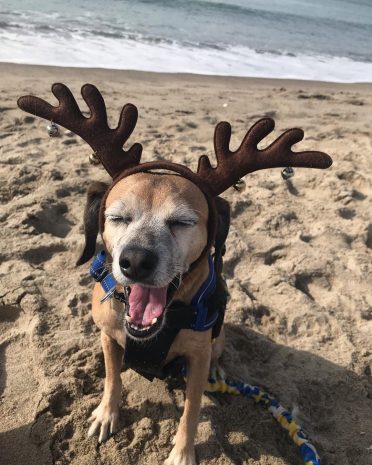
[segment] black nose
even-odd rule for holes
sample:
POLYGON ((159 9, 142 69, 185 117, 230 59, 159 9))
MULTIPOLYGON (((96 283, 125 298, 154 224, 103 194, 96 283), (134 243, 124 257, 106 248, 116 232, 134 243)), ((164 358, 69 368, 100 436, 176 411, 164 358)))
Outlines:
POLYGON ((119 263, 122 273, 128 278, 132 280, 142 280, 149 277, 154 271, 158 262, 158 256, 153 252, 149 250, 138 247, 128 247, 122 250, 119 260, 119 263))

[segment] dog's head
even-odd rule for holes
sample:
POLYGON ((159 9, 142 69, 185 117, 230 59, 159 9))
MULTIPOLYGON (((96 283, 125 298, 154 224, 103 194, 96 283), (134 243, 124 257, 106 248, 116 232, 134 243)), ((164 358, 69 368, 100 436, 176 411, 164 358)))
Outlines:
POLYGON ((123 179, 112 188, 105 199, 104 212, 104 225, 102 235, 106 247, 112 258, 112 268, 114 276, 118 283, 124 286, 130 286, 137 283, 156 288, 167 287, 176 277, 185 273, 193 262, 197 260, 206 246, 208 234, 208 204, 204 195, 192 182, 178 175, 147 173, 138 173, 123 179))
POLYGON ((89 189, 84 218, 85 228, 85 247, 77 264, 86 263, 95 254, 95 246, 100 226, 102 239, 110 258, 109 266, 118 284, 129 290, 129 304, 126 327, 132 336, 144 337, 155 334, 162 322, 161 318, 167 305, 176 294, 185 274, 204 258, 206 262, 209 245, 213 237, 217 258, 220 253, 228 232, 229 222, 229 207, 227 202, 218 197, 212 204, 209 198, 191 181, 175 173, 153 172, 141 172, 120 179, 111 187, 105 184, 94 182, 89 189), (213 226, 217 215, 218 228, 215 235, 213 226))

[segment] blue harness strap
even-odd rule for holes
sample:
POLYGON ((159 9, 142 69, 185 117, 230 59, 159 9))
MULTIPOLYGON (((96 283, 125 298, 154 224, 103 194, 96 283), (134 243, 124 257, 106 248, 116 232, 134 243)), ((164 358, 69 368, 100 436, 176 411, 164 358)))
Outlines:
POLYGON ((218 318, 219 313, 217 309, 208 319, 208 310, 207 301, 210 296, 215 292, 216 286, 216 274, 212 257, 210 254, 208 258, 209 266, 209 274, 207 278, 191 301, 191 306, 195 308, 196 313, 196 317, 195 322, 191 327, 196 331, 205 331, 212 327, 216 322, 218 318))
POLYGON ((113 297, 116 286, 116 282, 112 274, 108 270, 106 266, 106 252, 102 250, 95 257, 91 265, 90 270, 90 274, 96 282, 100 282, 102 287, 105 292, 105 296, 101 300, 102 303, 109 298, 113 297))

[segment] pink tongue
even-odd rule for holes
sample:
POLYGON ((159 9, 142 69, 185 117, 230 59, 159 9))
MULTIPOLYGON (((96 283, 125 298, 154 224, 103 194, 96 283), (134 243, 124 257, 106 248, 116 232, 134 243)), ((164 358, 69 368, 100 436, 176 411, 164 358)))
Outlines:
POLYGON ((132 319, 132 323, 136 325, 149 326, 154 318, 157 318, 161 316, 164 310, 166 304, 167 286, 160 288, 154 288, 144 287, 139 284, 135 284, 131 287, 131 291, 129 297, 129 314, 132 319))

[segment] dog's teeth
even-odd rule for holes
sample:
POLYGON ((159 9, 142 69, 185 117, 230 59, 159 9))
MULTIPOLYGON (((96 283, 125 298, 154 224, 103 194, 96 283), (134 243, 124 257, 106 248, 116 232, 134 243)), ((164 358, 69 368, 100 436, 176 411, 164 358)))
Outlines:
POLYGON ((151 325, 153 325, 157 322, 157 318, 154 318, 151 323, 151 325))
POLYGON ((127 322, 131 322, 132 321, 132 317, 129 315, 125 315, 125 318, 127 322))

